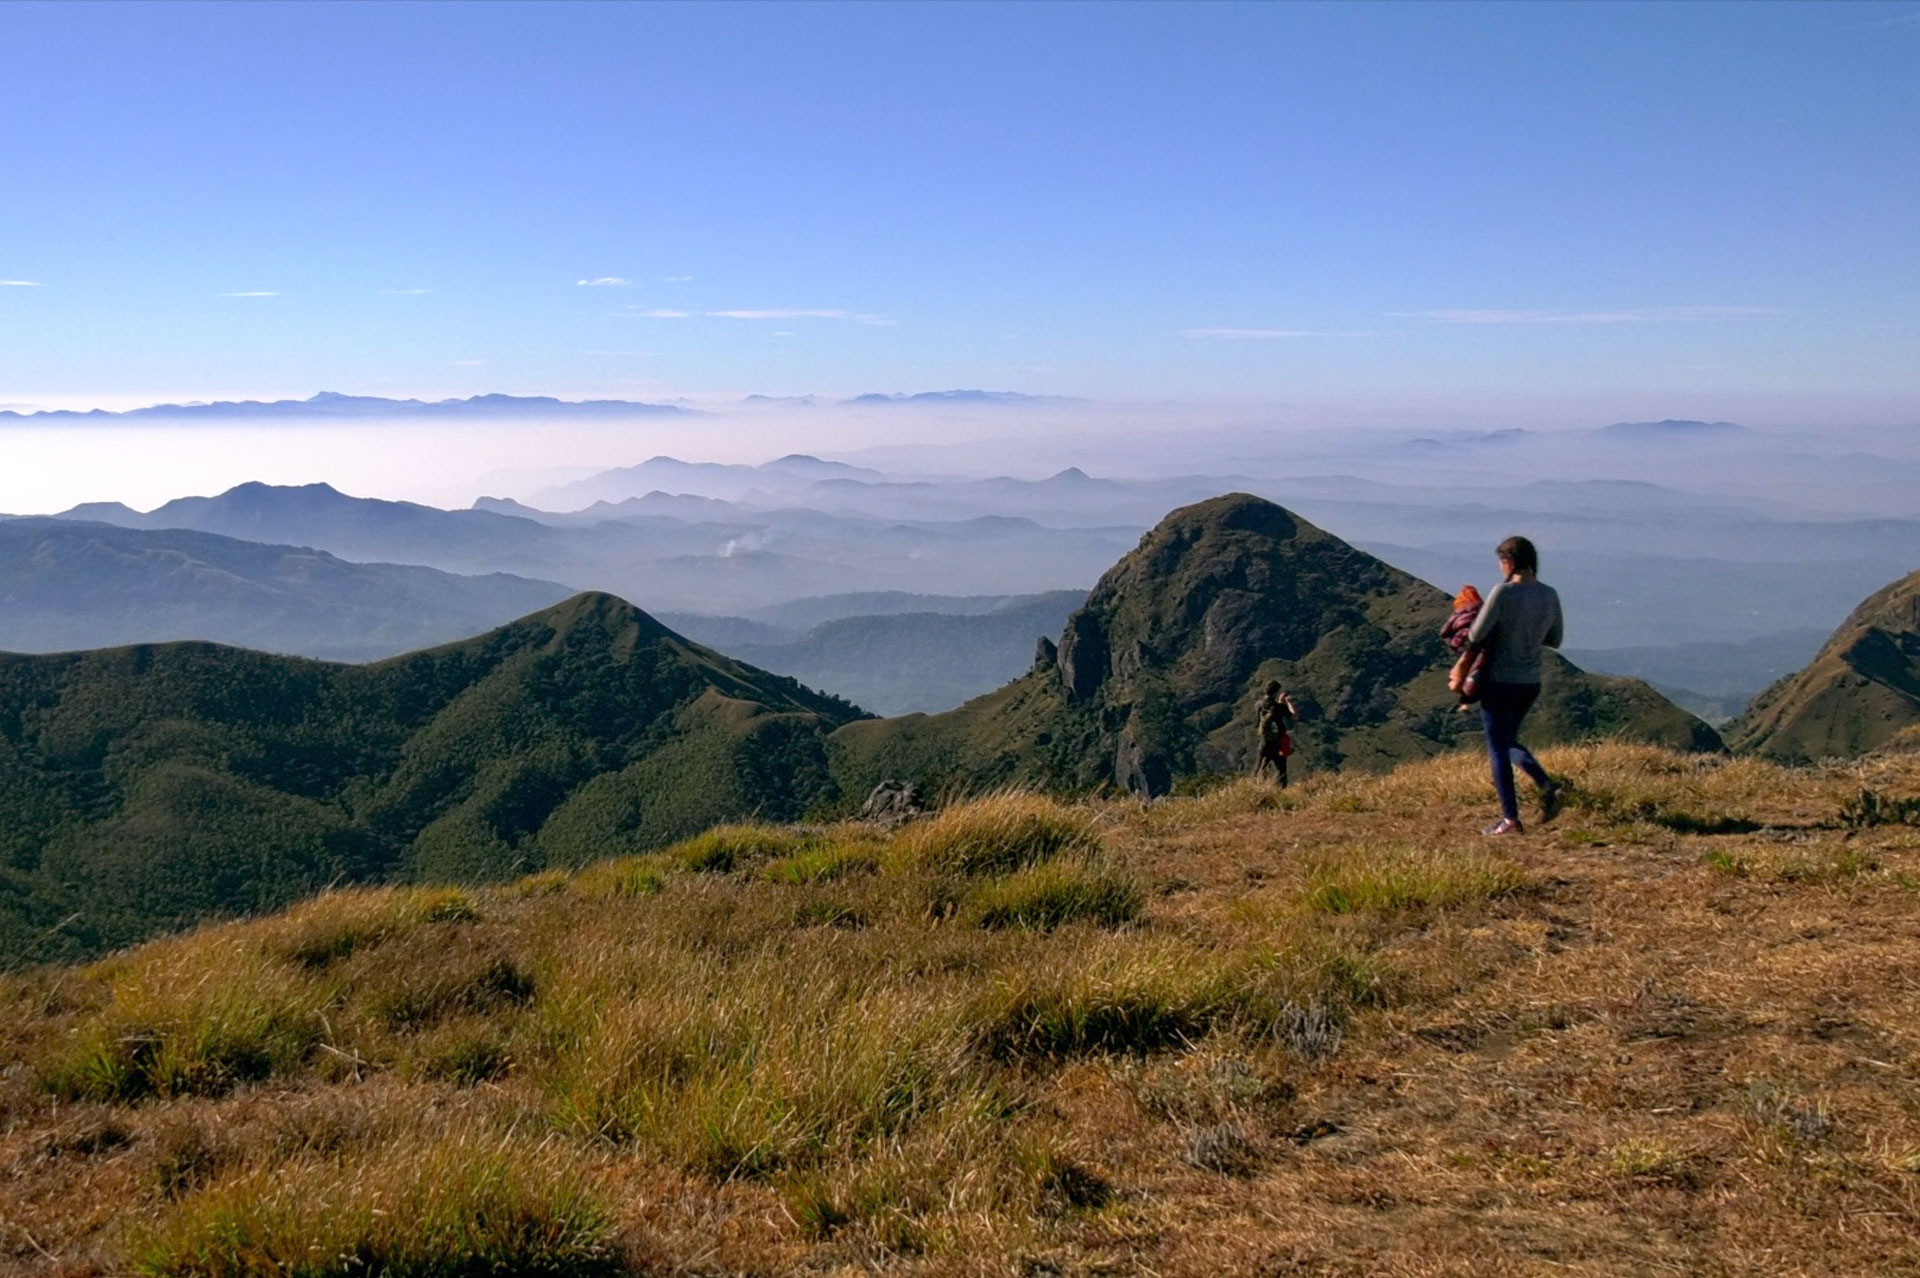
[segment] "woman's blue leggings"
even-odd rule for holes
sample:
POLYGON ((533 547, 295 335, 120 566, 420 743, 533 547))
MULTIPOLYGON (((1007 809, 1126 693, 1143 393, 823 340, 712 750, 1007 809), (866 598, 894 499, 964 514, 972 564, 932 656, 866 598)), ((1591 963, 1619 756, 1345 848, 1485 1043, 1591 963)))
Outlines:
POLYGON ((1516 764, 1538 785, 1544 787, 1550 782, 1547 774, 1529 750, 1518 741, 1521 722, 1540 693, 1540 685, 1504 683, 1487 681, 1481 691, 1481 709, 1493 779, 1504 817, 1517 822, 1519 818, 1513 773, 1516 764))

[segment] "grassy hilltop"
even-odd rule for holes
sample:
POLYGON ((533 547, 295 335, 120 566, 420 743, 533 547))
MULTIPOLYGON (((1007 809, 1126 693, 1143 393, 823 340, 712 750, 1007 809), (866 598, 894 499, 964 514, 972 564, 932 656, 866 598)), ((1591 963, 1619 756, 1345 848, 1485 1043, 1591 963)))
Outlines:
POLYGON ((1377 775, 1319 775, 1287 794, 1245 783, 1144 809, 1129 800, 1071 805, 1011 793, 955 807, 891 834, 849 826, 726 826, 658 852, 476 889, 394 887, 333 892, 277 916, 204 928, 82 967, 0 977, 0 1257, 23 1274, 685 1273, 690 1272, 1531 1274, 1920 1272, 1920 947, 1920 740, 1901 751, 1816 771, 1622 745, 1556 748, 1545 761, 1578 786, 1558 822, 1520 840, 1476 839, 1489 804, 1481 760, 1463 752, 1377 775))
POLYGON ((333 883, 375 880, 478 881, 660 845, 728 818, 756 812, 781 820, 799 816, 826 788, 825 734, 860 713, 845 703, 693 645, 612 595, 584 594, 473 639, 364 666, 337 665, 191 642, 42 656, 0 655, 0 965, 91 953, 217 914, 276 909, 333 883))

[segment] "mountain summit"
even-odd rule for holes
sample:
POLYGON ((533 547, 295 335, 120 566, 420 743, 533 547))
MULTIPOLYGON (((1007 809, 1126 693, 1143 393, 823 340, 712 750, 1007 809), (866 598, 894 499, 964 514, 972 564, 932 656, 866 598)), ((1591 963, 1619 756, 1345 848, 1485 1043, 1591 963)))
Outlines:
MULTIPOLYGON (((1443 677, 1450 656, 1436 637, 1451 605, 1447 595, 1261 498, 1232 493, 1174 511, 1101 579, 1084 606, 1070 617, 1055 651, 1043 644, 1032 672, 1004 688, 947 714, 851 724, 834 734, 853 787, 905 761, 945 780, 1093 786, 1110 781, 1161 791, 1179 774, 1236 772, 1250 766, 1256 690, 1271 678, 1289 688, 1302 711, 1297 756, 1311 769, 1382 769, 1463 743, 1477 731, 1478 717, 1456 714, 1443 677)), ((1613 735, 1697 750, 1721 745, 1713 730, 1638 681, 1590 675, 1554 655, 1530 736, 1544 742, 1613 735)))
POLYGON ((1781 680, 1760 695, 1728 731, 1736 748, 1794 762, 1864 753, 1920 721, 1920 574, 1918 570, 1870 596, 1843 622, 1807 667, 1781 680))

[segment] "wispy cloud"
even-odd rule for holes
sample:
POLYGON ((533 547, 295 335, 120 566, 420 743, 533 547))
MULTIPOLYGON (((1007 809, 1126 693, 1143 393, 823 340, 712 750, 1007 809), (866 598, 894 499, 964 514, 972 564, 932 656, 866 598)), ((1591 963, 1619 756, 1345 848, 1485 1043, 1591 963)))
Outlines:
POLYGON ((784 320, 805 318, 845 320, 855 318, 852 314, 843 310, 833 309, 734 309, 709 311, 704 313, 713 317, 746 320, 784 320))
POLYGON ((1193 339, 1216 340, 1272 340, 1306 338, 1347 338, 1371 336, 1367 332, 1256 328, 1240 328, 1216 327, 1184 330, 1184 336, 1193 339))
POLYGON ((1589 311, 1461 309, 1390 313, 1391 317, 1416 319, 1435 323, 1464 325, 1510 324, 1565 324, 1596 325, 1653 323, 1678 320, 1780 316, 1788 313, 1780 308, 1740 306, 1673 306, 1589 311))
POLYGON ((458 360, 449 361, 450 365, 456 367, 478 367, 485 366, 487 361, 483 359, 462 359, 458 360))
POLYGON ((1880 29, 1897 27, 1920 26, 1920 10, 1903 14, 1897 15, 1863 24, 1865 29, 1880 29))
POLYGON ((282 296, 278 291, 271 291, 255 290, 253 291, 238 291, 222 292, 219 296, 230 298, 265 298, 282 296))
POLYGON ((44 282, 20 279, 0 279, 0 287, 24 287, 35 288, 44 286, 44 282))
POLYGON ((679 283, 690 282, 695 278, 690 275, 672 275, 674 276, 663 277, 663 282, 670 283, 679 283))
POLYGON ((603 276, 604 277, 584 278, 576 281, 577 286, 594 287, 623 287, 632 284, 629 279, 619 277, 603 276))
POLYGON ((425 288, 408 288, 406 289, 385 289, 379 290, 381 295, 398 296, 413 296, 429 294, 430 290, 425 288))
POLYGON ((871 326, 893 326, 899 322, 887 316, 826 308, 801 308, 721 309, 695 312, 677 309, 657 308, 630 308, 623 313, 642 317, 668 319, 683 319, 695 317, 748 321, 789 321, 799 319, 811 319, 848 322, 871 326))

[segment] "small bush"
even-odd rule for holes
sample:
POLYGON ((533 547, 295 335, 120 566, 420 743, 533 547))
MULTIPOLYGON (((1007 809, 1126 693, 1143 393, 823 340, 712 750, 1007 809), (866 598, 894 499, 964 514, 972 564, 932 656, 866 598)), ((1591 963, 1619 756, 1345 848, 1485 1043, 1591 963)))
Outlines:
POLYGON ((1112 927, 1132 921, 1143 908, 1143 893, 1132 877, 1112 866, 1077 858, 1029 866, 1001 879, 989 881, 973 891, 965 907, 973 920, 983 927, 1020 926, 1047 930, 1069 922, 1084 920, 1112 927))
POLYGON ((1257 1147, 1246 1126, 1239 1122, 1231 1120, 1188 1130, 1184 1143, 1183 1161, 1197 1169, 1229 1175, 1245 1175, 1253 1170, 1258 1160, 1257 1147))
POLYGON ((1920 797, 1898 797, 1888 796, 1869 788, 1865 788, 1842 802, 1839 813, 1840 822, 1846 828, 1856 830, 1889 825, 1920 825, 1920 797))
POLYGON ((817 844, 817 836, 792 827, 753 822, 719 825, 666 849, 666 857, 693 871, 728 873, 745 864, 780 857, 790 857, 817 844))
POLYGON ((899 851, 915 867, 939 873, 976 874, 1004 873, 1070 853, 1092 853, 1101 845, 1098 830, 1088 813, 1045 798, 1009 791, 947 809, 930 819, 910 827, 896 840, 899 851))
POLYGON ((172 1278, 230 1278, 270 1273, 328 1278, 376 1274, 428 1278, 489 1274, 610 1275, 618 1272, 608 1215, 552 1153, 479 1137, 388 1147, 364 1162, 323 1160, 254 1169, 187 1196, 133 1247, 137 1271, 172 1278))
POLYGON ((1379 849, 1352 849, 1309 862, 1303 900, 1309 908, 1336 914, 1454 906, 1519 892, 1526 880, 1514 864, 1480 853, 1446 854, 1414 846, 1379 849))

